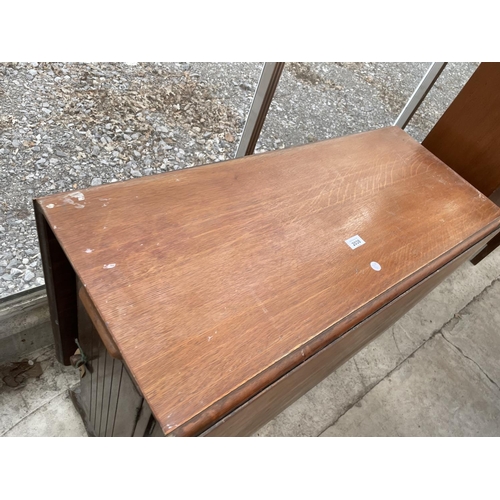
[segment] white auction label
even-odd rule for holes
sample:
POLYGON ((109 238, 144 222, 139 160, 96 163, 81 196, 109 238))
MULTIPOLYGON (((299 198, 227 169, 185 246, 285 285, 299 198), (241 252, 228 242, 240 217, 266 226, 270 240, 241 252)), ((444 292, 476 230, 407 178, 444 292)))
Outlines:
POLYGON ((356 235, 352 237, 344 241, 351 249, 354 249, 366 243, 365 242, 359 235, 358 235, 356 235))

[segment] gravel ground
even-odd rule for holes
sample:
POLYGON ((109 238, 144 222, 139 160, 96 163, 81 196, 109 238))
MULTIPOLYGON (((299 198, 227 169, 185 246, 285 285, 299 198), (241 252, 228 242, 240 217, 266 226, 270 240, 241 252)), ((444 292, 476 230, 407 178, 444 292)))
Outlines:
MULTIPOLYGON (((262 63, 104 63, 88 64, 66 63, 0 63, 0 297, 44 283, 32 206, 34 197, 164 172, 232 158, 259 78, 262 63)), ((427 69, 429 63, 287 63, 256 149, 256 153, 368 130, 392 124, 427 69)), ((406 130, 418 140, 422 140, 476 68, 478 63, 450 63, 406 130)))

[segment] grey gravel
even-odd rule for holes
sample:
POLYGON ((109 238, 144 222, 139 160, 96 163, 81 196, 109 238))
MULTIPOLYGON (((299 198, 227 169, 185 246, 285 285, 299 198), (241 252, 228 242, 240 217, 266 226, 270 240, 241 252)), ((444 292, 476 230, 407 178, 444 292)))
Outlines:
POLYGON ((24 281, 28 282, 32 280, 35 278, 35 274, 31 271, 29 270, 25 273, 24 277, 24 281))
MULTIPOLYGON (((261 63, 139 63, 132 65, 117 63, 0 63, 0 273, 0 297, 43 284, 43 275, 31 199, 54 193, 125 180, 230 159, 234 156, 245 119, 249 109, 262 67, 261 63), (13 268, 23 272, 10 275, 13 268)), ((430 63, 330 63, 287 63, 256 149, 257 153, 372 129, 392 124, 430 63)), ((477 63, 454 63, 448 65, 406 131, 421 141, 478 65, 477 63)))
POLYGON ((12 259, 7 265, 7 269, 9 269, 13 268, 13 267, 18 265, 19 261, 16 259, 12 259))

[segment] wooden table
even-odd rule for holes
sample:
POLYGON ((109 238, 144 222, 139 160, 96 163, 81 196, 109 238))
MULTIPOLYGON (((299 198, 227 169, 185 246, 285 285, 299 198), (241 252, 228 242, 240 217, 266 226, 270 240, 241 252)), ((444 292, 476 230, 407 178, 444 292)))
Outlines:
POLYGON ((82 381, 78 403, 89 431, 97 435, 249 435, 258 429, 392 324, 457 267, 481 249, 500 228, 500 209, 399 128, 389 128, 259 155, 36 199, 35 208, 58 360, 68 364, 77 336, 87 359, 87 373, 82 381))

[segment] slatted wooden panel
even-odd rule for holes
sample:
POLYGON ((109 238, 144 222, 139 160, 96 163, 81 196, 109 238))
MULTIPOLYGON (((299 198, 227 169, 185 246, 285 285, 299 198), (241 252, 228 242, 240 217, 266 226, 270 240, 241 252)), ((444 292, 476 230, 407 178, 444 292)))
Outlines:
POLYGON ((83 351, 87 358, 87 362, 85 368, 86 372, 84 377, 80 380, 80 403, 88 423, 91 423, 91 419, 94 407, 93 403, 92 386, 93 388, 92 380, 94 376, 93 371, 93 359, 92 359, 94 339, 92 322, 90 322, 81 302, 77 304, 78 310, 78 339, 83 351))
MULTIPOLYGON (((144 399, 135 386, 128 372, 121 361, 112 358, 106 350, 82 303, 78 300, 78 313, 79 341, 82 348, 87 357, 86 374, 81 380, 79 402, 83 409, 87 426, 92 434, 99 437, 129 437, 134 435, 144 399)), ((141 428, 143 433, 147 424, 141 421, 141 428)), ((143 418, 150 418, 146 414, 143 418)))
POLYGON ((112 390, 113 383, 117 383, 114 377, 114 370, 115 360, 109 356, 109 355, 106 351, 103 356, 104 360, 104 365, 102 385, 101 416, 99 423, 99 428, 98 435, 104 436, 109 434, 108 427, 110 420, 109 416, 114 414, 113 409, 112 390))

